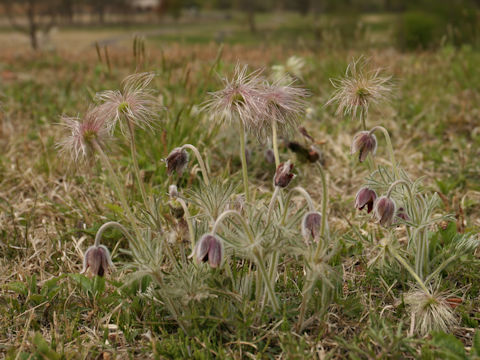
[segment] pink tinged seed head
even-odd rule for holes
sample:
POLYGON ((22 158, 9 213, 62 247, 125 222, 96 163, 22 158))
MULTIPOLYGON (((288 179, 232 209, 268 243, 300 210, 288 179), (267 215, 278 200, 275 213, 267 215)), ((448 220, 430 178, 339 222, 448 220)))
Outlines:
POLYGON ((366 159, 369 154, 375 155, 377 148, 377 140, 374 134, 372 134, 368 131, 360 131, 354 136, 351 147, 351 154, 359 153, 359 161, 362 162, 366 159))
POLYGON ((388 226, 392 224, 396 213, 396 206, 394 201, 386 196, 381 196, 383 197, 378 198, 374 205, 375 215, 379 223, 383 226, 388 226))
POLYGON ((339 79, 330 79, 335 91, 327 104, 337 103, 337 114, 351 115, 355 118, 359 111, 367 112, 370 104, 377 103, 387 100, 392 90, 390 82, 391 76, 380 76, 381 69, 369 69, 369 64, 365 59, 359 58, 349 64, 344 77, 339 79))
POLYGON ((194 257, 197 263, 204 262, 208 262, 212 268, 216 268, 220 266, 223 260, 224 252, 223 245, 222 241, 215 236, 211 234, 204 234, 200 239, 195 246, 194 253, 194 257))
POLYGON ((307 240, 313 239, 317 239, 317 236, 319 236, 320 232, 322 216, 319 212, 309 212, 303 217, 302 222, 302 229, 301 227, 303 237, 307 240))
POLYGON ((110 131, 113 131, 118 122, 122 131, 126 131, 126 122, 130 121, 132 124, 142 128, 151 127, 158 115, 158 111, 162 109, 149 86, 156 74, 148 72, 130 75, 122 81, 122 90, 108 90, 97 93, 95 99, 101 103, 99 106, 107 122, 110 131))
POLYGON ((83 268, 81 272, 82 274, 88 270, 94 275, 100 276, 104 276, 105 272, 111 267, 113 267, 113 264, 111 260, 110 254, 107 248, 102 245, 97 246, 90 246, 85 253, 83 263, 83 268))
POLYGON ((69 134, 60 142, 56 145, 61 149, 62 152, 70 154, 73 161, 77 162, 89 158, 95 151, 95 145, 103 146, 109 137, 109 132, 103 117, 101 115, 98 108, 90 108, 83 119, 76 117, 62 117, 63 123, 69 134))
POLYGON ((367 209, 368 214, 369 213, 373 210, 374 204, 377 198, 377 195, 375 191, 370 189, 366 187, 363 187, 357 192, 355 202, 355 208, 359 210, 363 210, 366 205, 367 209))
POLYGON ((203 109, 209 112, 213 117, 222 122, 240 121, 247 130, 256 131, 262 124, 262 117, 265 115, 263 95, 263 80, 260 69, 252 73, 248 73, 248 67, 237 64, 231 79, 225 78, 222 79, 224 88, 218 91, 210 93, 210 99, 204 103, 203 109))
POLYGON ((280 132, 286 132, 289 130, 294 130, 298 125, 299 118, 304 112, 306 105, 305 99, 308 95, 308 92, 302 88, 294 86, 292 82, 288 82, 287 85, 281 85, 285 83, 282 79, 272 84, 265 84, 262 94, 264 103, 264 115, 263 120, 267 128, 272 128, 272 122, 276 122, 276 126, 280 132))
POLYGON ((294 166, 289 159, 288 161, 284 163, 280 163, 277 168, 274 178, 274 185, 283 188, 287 187, 295 175, 292 172, 294 166))
POLYGON ((178 173, 181 176, 187 165, 189 160, 189 156, 186 150, 180 147, 176 147, 178 148, 173 149, 170 153, 165 160, 167 168, 167 172, 170 176, 174 172, 178 173))

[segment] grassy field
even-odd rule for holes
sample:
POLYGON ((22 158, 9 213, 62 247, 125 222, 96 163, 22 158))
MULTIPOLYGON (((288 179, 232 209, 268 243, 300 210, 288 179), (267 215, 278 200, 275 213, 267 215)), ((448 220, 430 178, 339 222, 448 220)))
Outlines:
MULTIPOLYGON (((0 55, 0 315, 0 356, 10 359, 219 358, 274 358, 365 359, 378 358, 473 359, 480 356, 480 335, 475 336, 480 320, 480 252, 478 248, 449 264, 438 274, 440 290, 461 299, 453 311, 458 322, 447 332, 432 331, 425 335, 417 333, 404 298, 414 280, 396 260, 387 256, 383 265, 371 262, 389 233, 354 208, 355 195, 371 171, 349 152, 353 135, 362 128, 360 121, 335 114, 335 106, 325 106, 335 90, 328 79, 342 77, 351 59, 363 56, 393 79, 392 100, 369 111, 368 126, 382 125, 389 130, 398 164, 413 180, 422 177, 422 191, 438 194, 441 201, 435 215, 453 215, 447 220, 429 226, 425 236, 438 242, 440 248, 458 235, 472 233, 475 238, 480 227, 480 71, 480 52, 469 47, 457 48, 445 46, 434 52, 402 53, 386 46, 356 46, 347 51, 333 41, 320 44, 307 37, 295 37, 291 30, 275 30, 259 42, 242 33, 227 34, 231 40, 222 47, 213 41, 215 26, 207 25, 210 30, 193 28, 184 32, 148 36, 144 62, 133 56, 129 37, 108 47, 108 59, 101 48, 101 60, 91 43, 100 39, 97 32, 69 31, 57 35, 64 40, 57 52, 28 53, 10 44, 0 55), (280 309, 237 287, 251 287, 259 279, 250 275, 253 262, 227 247, 225 263, 220 269, 192 265, 185 219, 175 219, 169 207, 168 185, 175 183, 184 190, 193 216, 201 220, 201 208, 193 200, 202 190, 200 170, 193 159, 182 177, 167 175, 164 159, 173 148, 189 143, 197 146, 220 189, 235 185, 235 195, 243 192, 241 159, 238 155, 238 127, 215 124, 199 107, 222 85, 216 74, 230 75, 237 61, 271 75, 273 66, 285 64, 292 55, 306 60, 298 84, 309 90, 307 111, 300 121, 315 140, 328 181, 328 210, 329 238, 338 251, 328 264, 339 275, 326 302, 319 287, 313 291, 302 330, 296 327, 306 270, 299 254, 288 253, 280 257, 275 288, 280 301, 280 309), (109 220, 130 223, 100 159, 80 166, 60 155, 56 145, 62 138, 61 115, 83 115, 96 92, 119 88, 122 78, 136 71, 153 71, 157 74, 152 83, 158 102, 164 106, 154 131, 137 130, 138 163, 163 227, 177 235, 153 256, 154 268, 165 277, 161 286, 141 271, 143 266, 120 231, 106 231, 102 242, 111 250, 115 268, 103 278, 80 275, 83 256, 100 226, 109 220), (286 43, 270 39, 283 39, 282 31, 289 33, 286 43), (168 256, 178 259, 177 269, 168 256)), ((247 140, 250 190, 258 203, 269 203, 275 166, 264 159, 267 146, 250 135, 247 140)), ((108 153, 139 223, 145 220, 128 144, 118 133, 108 153)), ((316 167, 289 149, 282 139, 279 146, 282 162, 291 159, 295 164, 294 186, 303 186, 310 194, 317 209, 322 204, 322 182, 316 167)), ((375 161, 380 167, 391 164, 381 133, 375 161)), ((403 226, 393 229, 408 261, 416 255, 406 250, 406 232, 403 226)), ((288 140, 303 143, 303 137, 295 132, 288 140)), ((302 203, 295 197, 294 208, 303 213, 302 203)), ((107 37, 120 35, 106 30, 107 37)), ((383 36, 373 36, 377 45, 383 36)))

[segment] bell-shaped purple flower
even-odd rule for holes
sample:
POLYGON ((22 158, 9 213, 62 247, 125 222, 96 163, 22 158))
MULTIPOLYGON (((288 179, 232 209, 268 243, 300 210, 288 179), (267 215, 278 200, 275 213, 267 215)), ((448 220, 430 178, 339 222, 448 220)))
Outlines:
POLYGON ((274 178, 274 185, 283 188, 287 187, 288 185, 294 177, 294 175, 292 172, 294 166, 289 159, 288 161, 284 163, 280 163, 277 168, 276 171, 274 178))
POLYGON ((375 215, 377 219, 382 226, 387 226, 391 225, 394 219, 396 212, 396 206, 394 201, 388 197, 384 196, 378 198, 374 205, 375 215))
POLYGON ((178 148, 173 149, 170 153, 165 160, 167 167, 167 172, 170 176, 174 172, 175 172, 181 175, 185 169, 187 165, 189 160, 189 156, 186 150, 180 147, 176 147, 178 148))
POLYGON ((367 212, 370 213, 373 209, 376 198, 377 200, 377 195, 375 191, 370 189, 366 187, 363 187, 357 192, 355 202, 355 207, 359 210, 363 210, 367 205, 367 212))
POLYGON ((82 273, 86 272, 88 268, 92 274, 97 275, 102 277, 108 269, 109 267, 113 267, 109 250, 103 245, 94 246, 89 247, 85 253, 83 263, 83 268, 81 272, 82 273))
POLYGON ((308 241, 311 238, 316 239, 320 232, 322 216, 319 212, 313 211, 314 212, 309 212, 303 216, 301 229, 303 237, 308 241))
POLYGON ((223 260, 224 252, 223 245, 222 241, 215 236, 211 234, 204 234, 197 243, 194 250, 194 257, 197 262, 208 262, 212 268, 216 268, 220 266, 223 260))
POLYGON ((351 147, 351 154, 359 153, 359 161, 362 162, 366 159, 369 153, 375 154, 377 149, 377 141, 376 136, 368 131, 360 131, 354 136, 351 147))

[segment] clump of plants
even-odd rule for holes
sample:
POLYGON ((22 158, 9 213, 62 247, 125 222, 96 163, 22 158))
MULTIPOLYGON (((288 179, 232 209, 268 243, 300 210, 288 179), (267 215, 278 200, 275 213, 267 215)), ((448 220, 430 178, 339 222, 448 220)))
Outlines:
MULTIPOLYGON (((188 333, 193 325, 216 319, 228 328, 238 317, 253 318, 253 323, 283 317, 285 312, 295 319, 297 332, 304 330, 316 320, 323 319, 341 286, 342 274, 340 266, 341 235, 330 228, 328 220, 329 204, 327 171, 318 160, 310 164, 321 181, 321 203, 317 205, 307 189, 297 185, 293 159, 282 158, 279 148, 279 138, 297 132, 305 110, 308 92, 297 84, 291 75, 278 76, 270 83, 261 70, 249 72, 248 67, 236 65, 232 77, 222 78, 223 88, 207 95, 201 109, 206 121, 217 121, 222 127, 233 127, 238 135, 238 152, 241 163, 241 185, 234 176, 222 178, 211 173, 208 159, 193 144, 177 144, 164 160, 170 186, 164 189, 146 183, 137 160, 137 128, 156 129, 161 126, 162 109, 151 88, 154 73, 133 74, 125 79, 120 89, 98 93, 83 118, 65 118, 64 122, 71 134, 59 145, 76 162, 100 162, 121 204, 121 221, 108 221, 99 228, 93 245, 85 251, 83 271, 102 277, 113 267, 109 250, 102 243, 102 236, 109 227, 118 229, 127 241, 123 247, 124 261, 121 265, 131 280, 147 278, 149 285, 140 295, 160 306, 164 316, 188 333), (257 140, 266 147, 271 143, 275 173, 271 181, 271 191, 254 189, 249 174, 246 144, 247 136, 257 140), (111 144, 113 139, 124 141, 129 147, 134 177, 140 193, 139 199, 128 199, 121 172, 116 171, 111 144), (186 186, 180 180, 191 164, 192 153, 202 176, 186 186)), ((415 329, 423 335, 433 329, 449 330, 457 321, 451 302, 456 291, 442 288, 442 271, 478 246, 478 239, 471 234, 458 235, 446 243, 434 243, 431 231, 439 222, 450 220, 449 215, 438 215, 439 197, 425 190, 420 180, 412 180, 396 161, 389 132, 380 125, 369 127, 369 107, 387 100, 391 92, 390 78, 381 76, 381 70, 368 70, 366 62, 354 61, 348 68, 345 78, 333 81, 336 91, 329 103, 338 103, 338 114, 347 114, 358 120, 362 128, 353 138, 351 152, 368 165, 369 173, 355 200, 355 207, 375 216, 376 226, 368 228, 374 242, 367 247, 370 257, 369 266, 381 269, 393 268, 396 263, 409 276, 404 301, 408 306, 415 329), (387 166, 377 165, 374 156, 378 146, 377 133, 383 134, 390 161, 387 166)))
POLYGON ((360 162, 366 162, 370 171, 364 186, 360 188, 355 197, 355 208, 373 215, 370 219, 374 220, 379 229, 369 231, 375 243, 369 250, 368 266, 383 268, 392 267, 396 261, 411 278, 412 282, 408 284, 410 290, 404 295, 404 301, 409 307, 412 324, 419 333, 425 334, 434 329, 448 331, 456 324, 458 319, 453 310, 461 299, 456 296, 457 289, 442 289, 442 271, 449 265, 460 260, 465 254, 472 254, 479 244, 478 236, 471 234, 457 234, 444 243, 440 243, 434 238, 432 230, 453 220, 451 215, 443 215, 439 213, 440 200, 439 196, 426 190, 422 185, 422 178, 414 180, 397 163, 391 139, 388 130, 379 125, 368 128, 369 105, 387 100, 392 88, 389 77, 382 76, 380 69, 369 69, 369 62, 361 58, 350 63, 344 78, 332 81, 337 90, 329 102, 338 104, 337 112, 359 119, 362 129, 352 138, 351 153, 357 155, 360 162), (390 162, 387 166, 376 164, 375 159, 378 143, 376 132, 383 134, 390 162))

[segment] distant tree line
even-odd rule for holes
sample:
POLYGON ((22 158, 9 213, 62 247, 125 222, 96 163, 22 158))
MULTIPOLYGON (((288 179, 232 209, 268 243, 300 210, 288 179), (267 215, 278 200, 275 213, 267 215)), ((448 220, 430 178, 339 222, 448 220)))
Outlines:
POLYGON ((78 24, 77 17, 88 15, 89 24, 107 24, 107 15, 118 15, 115 21, 129 21, 133 12, 147 12, 157 15, 159 19, 166 14, 178 19, 187 9, 199 12, 203 10, 234 11, 244 12, 251 32, 257 31, 255 15, 262 12, 283 11, 293 11, 305 16, 309 15, 332 14, 342 15, 381 12, 408 14, 405 18, 403 29, 405 34, 399 33, 407 42, 429 41, 429 37, 437 34, 442 27, 449 25, 465 28, 465 23, 479 23, 478 12, 480 0, 0 0, 0 9, 15 29, 29 35, 32 48, 38 48, 38 33, 47 33, 55 25, 78 24), (411 37, 409 33, 413 29, 415 34, 411 37))

